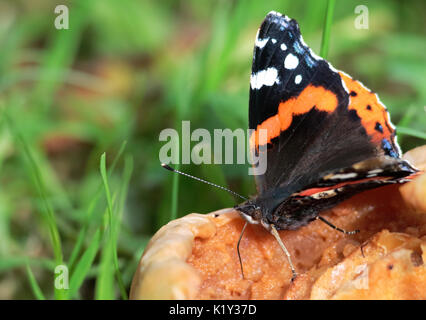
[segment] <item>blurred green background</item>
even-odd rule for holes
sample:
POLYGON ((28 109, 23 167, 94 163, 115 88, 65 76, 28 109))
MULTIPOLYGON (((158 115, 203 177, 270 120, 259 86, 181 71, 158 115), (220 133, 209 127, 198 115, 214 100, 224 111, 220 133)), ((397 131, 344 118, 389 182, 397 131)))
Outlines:
MULTIPOLYGON (((139 259, 148 240, 159 227, 174 217, 194 212, 203 213, 235 205, 237 201, 227 193, 170 173, 160 167, 158 153, 161 146, 158 137, 163 128, 180 128, 181 120, 191 120, 191 128, 247 128, 249 78, 255 34, 265 15, 271 10, 282 12, 299 22, 305 41, 319 54, 327 2, 323 0, 297 1, 163 0, 159 1, 105 0, 42 1, 0 0, 0 299, 66 298, 71 299, 106 299, 125 298, 139 259), (63 3, 69 7, 69 30, 54 29, 54 7, 63 3), (66 264, 69 271, 69 290, 54 289, 55 266, 66 264)), ((337 1, 334 13, 328 59, 336 68, 344 70, 378 93, 390 111, 392 120, 398 127, 399 141, 404 151, 424 143, 426 123, 425 111, 426 81, 425 1, 337 1), (367 5, 369 12, 369 30, 358 30, 354 28, 355 6, 367 5)), ((255 193, 253 177, 247 176, 246 165, 181 165, 182 170, 226 186, 244 195, 255 193)))

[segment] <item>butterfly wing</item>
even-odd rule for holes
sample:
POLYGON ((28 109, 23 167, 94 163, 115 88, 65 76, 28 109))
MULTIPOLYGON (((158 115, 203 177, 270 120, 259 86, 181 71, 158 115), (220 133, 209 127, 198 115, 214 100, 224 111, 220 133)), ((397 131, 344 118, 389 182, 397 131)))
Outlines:
MULTIPOLYGON (((250 85, 249 128, 254 130, 250 138, 250 148, 257 155, 263 147, 267 147, 267 169, 264 174, 255 175, 259 195, 257 201, 261 202, 267 214, 271 215, 282 202, 306 189, 327 188, 332 190, 335 185, 347 182, 349 187, 341 187, 340 197, 330 200, 344 199, 343 189, 350 190, 346 195, 352 194, 383 184, 397 182, 417 171, 400 158, 400 150, 396 141, 396 135, 385 106, 380 101, 376 95, 360 83, 344 73, 335 69, 325 60, 317 56, 304 42, 297 22, 273 11, 267 15, 256 36, 250 85), (267 130, 266 141, 261 141, 259 133, 263 129, 267 130), (366 180, 368 175, 374 175, 374 179, 366 180)), ((310 194, 309 205, 318 200, 310 194)))

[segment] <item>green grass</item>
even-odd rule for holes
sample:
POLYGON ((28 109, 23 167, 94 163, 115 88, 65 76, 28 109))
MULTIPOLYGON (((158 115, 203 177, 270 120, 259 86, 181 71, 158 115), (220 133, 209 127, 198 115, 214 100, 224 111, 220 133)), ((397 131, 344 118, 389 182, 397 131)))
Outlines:
MULTIPOLYGON (((111 198, 108 181, 106 167, 106 156, 104 152, 101 156, 100 165, 100 170, 103 182, 105 189, 105 194, 107 199, 108 207, 108 233, 107 244, 106 246, 108 250, 111 250, 111 254, 115 270, 115 272, 119 288, 123 299, 128 299, 126 289, 124 286, 121 273, 119 268, 117 252, 117 235, 119 230, 120 222, 119 218, 118 213, 113 211, 113 202, 111 198)), ((106 257, 105 264, 102 264, 101 273, 103 272, 104 268, 108 268, 110 267, 105 265, 106 263, 110 264, 106 257)), ((125 167, 126 171, 130 170, 125 167)), ((130 177, 130 174, 127 175, 130 177)))
MULTIPOLYGON (((248 90, 254 38, 262 19, 271 10, 282 12, 298 21, 306 43, 335 66, 360 80, 376 92, 389 109, 393 122, 397 124, 398 139, 404 152, 424 143, 426 123, 424 107, 426 96, 425 20, 418 14, 426 9, 426 3, 420 0, 407 2, 383 0, 368 3, 370 29, 357 31, 354 27, 356 1, 309 0, 296 2, 287 0, 255 1, 170 1, 102 0, 70 2, 70 30, 53 29, 55 0, 47 0, 44 4, 28 1, 1 1, 2 16, 6 18, 0 27, 0 189, 0 299, 126 299, 140 257, 151 236, 168 221, 192 212, 203 213, 235 205, 237 200, 225 192, 170 173, 161 168, 157 153, 162 145, 157 138, 163 128, 174 128, 180 133, 181 120, 191 120, 191 129, 246 128, 248 120, 248 90), (54 289, 54 269, 59 264, 67 265, 69 272, 69 290, 54 289)), ((253 177, 247 176, 246 165, 181 165, 175 167, 232 189, 244 195, 255 194, 253 177)))
POLYGON ((397 128, 398 133, 404 135, 415 137, 421 139, 426 140, 426 133, 422 131, 410 128, 399 126, 397 128))
POLYGON ((38 300, 44 300, 46 299, 41 289, 40 288, 34 275, 29 264, 26 265, 28 280, 29 282, 34 295, 38 300))
POLYGON ((55 258, 56 264, 62 264, 63 258, 62 254, 61 241, 56 222, 55 214, 48 198, 42 175, 36 161, 33 156, 28 144, 16 127, 14 123, 8 115, 6 111, 2 114, 5 118, 11 133, 15 137, 16 144, 15 144, 22 153, 26 159, 24 160, 27 166, 27 170, 31 176, 30 177, 34 182, 35 187, 44 205, 44 209, 41 213, 48 227, 55 258))
MULTIPOLYGON (((49 231, 51 243, 53 249, 54 257, 56 265, 63 265, 63 255, 60 235, 58 229, 54 211, 51 203, 48 198, 44 180, 36 161, 27 142, 13 121, 6 112, 2 112, 6 120, 9 130, 15 139, 16 145, 25 158, 24 161, 31 180, 33 180, 36 189, 43 203, 43 208, 40 213, 41 213, 49 231)), ((37 284, 29 266, 27 264, 27 270, 31 286, 37 298, 41 297, 41 291, 37 284)), ((65 299, 65 291, 55 288, 55 297, 58 299, 65 299)))
POLYGON ((70 279, 70 290, 68 293, 68 298, 74 298, 78 292, 91 269, 94 262, 100 246, 102 238, 102 233, 101 228, 98 228, 90 241, 88 246, 81 256, 73 271, 72 275, 70 279))
POLYGON ((326 12, 324 25, 322 37, 321 47, 320 52, 320 56, 324 58, 325 59, 327 59, 329 48, 330 37, 333 20, 334 8, 335 8, 336 0, 328 0, 327 3, 327 8, 326 12))

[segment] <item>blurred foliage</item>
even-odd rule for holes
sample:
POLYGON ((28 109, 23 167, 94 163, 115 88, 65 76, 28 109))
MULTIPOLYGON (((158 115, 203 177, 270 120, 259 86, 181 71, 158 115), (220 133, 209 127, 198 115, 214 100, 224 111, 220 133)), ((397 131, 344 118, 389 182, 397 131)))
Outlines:
MULTIPOLYGON (((206 212, 235 205, 236 201, 229 194, 184 178, 177 178, 159 166, 158 152, 162 145, 157 138, 163 128, 180 128, 182 120, 191 120, 191 128, 247 128, 249 75, 255 34, 265 15, 271 10, 279 11, 299 21, 305 41, 319 53, 327 2, 323 0, 290 1, 282 0, 263 1, 197 0, 176 1, 96 0, 50 1, 0 0, 0 298, 124 298, 142 252, 150 236, 172 216, 173 204, 178 216, 194 212, 206 212), (66 292, 53 288, 55 266, 62 261, 69 267, 71 288, 66 292), (70 30, 56 30, 54 7, 63 3, 70 8, 70 30), (106 163, 100 163, 101 156, 105 151, 106 163)), ((404 151, 424 143, 426 86, 425 1, 349 1, 337 1, 332 24, 328 60, 378 92, 400 130, 399 140, 404 151), (354 7, 363 3, 369 8, 369 30, 354 29, 354 7)), ((181 165, 185 171, 223 185, 245 195, 255 193, 254 182, 245 165, 181 165)))

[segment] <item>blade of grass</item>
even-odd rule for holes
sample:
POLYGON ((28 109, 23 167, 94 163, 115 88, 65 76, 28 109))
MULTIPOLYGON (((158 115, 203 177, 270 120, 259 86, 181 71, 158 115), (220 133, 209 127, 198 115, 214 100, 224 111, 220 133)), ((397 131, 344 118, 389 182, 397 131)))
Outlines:
POLYGON ((328 0, 327 5, 327 9, 324 23, 324 27, 322 37, 321 47, 320 51, 320 55, 322 58, 327 59, 328 52, 329 48, 329 44, 331 29, 333 18, 334 9, 336 1, 334 0, 328 0))
POLYGON ((41 258, 30 258, 22 256, 1 256, 0 263, 0 272, 5 272, 13 269, 22 267, 27 264, 31 265, 35 265, 47 270, 53 272, 56 266, 55 261, 49 259, 41 258))
POLYGON ((96 206, 102 194, 98 193, 93 197, 93 198, 89 205, 87 212, 87 215, 84 223, 77 237, 76 242, 70 256, 69 263, 68 262, 70 272, 73 272, 74 266, 76 262, 84 243, 85 238, 86 240, 86 235, 88 231, 92 216, 96 206))
MULTIPOLYGON (((56 264, 61 266, 63 263, 63 258, 61 241, 56 222, 55 214, 47 195, 45 185, 40 170, 36 161, 32 155, 30 148, 25 139, 16 126, 13 120, 9 116, 6 109, 3 113, 11 133, 14 137, 21 151, 25 156, 29 163, 29 170, 31 173, 37 190, 44 205, 45 211, 41 211, 43 217, 48 227, 56 264)), ((58 299, 64 299, 66 295, 64 290, 56 289, 55 287, 55 297, 58 299)))
POLYGON ((114 272, 112 252, 112 241, 106 241, 103 246, 101 254, 101 258, 99 266, 99 270, 97 274, 95 289, 95 299, 100 300, 111 300, 115 299, 114 280, 114 272))
POLYGON ((81 258, 76 265, 75 269, 71 276, 70 285, 69 298, 73 298, 77 294, 87 275, 90 270, 99 248, 102 238, 102 232, 100 227, 98 229, 91 240, 90 244, 83 254, 81 258))
POLYGON ((20 148, 22 152, 25 156, 29 162, 30 169, 33 175, 34 180, 36 187, 45 206, 45 212, 42 213, 48 225, 54 251, 55 258, 58 263, 62 263, 62 254, 61 243, 59 233, 56 225, 55 216, 49 200, 48 200, 43 180, 38 165, 33 157, 29 147, 26 141, 19 131, 15 125, 13 121, 6 112, 3 112, 11 132, 17 141, 20 148))
POLYGON ((399 122, 398 122, 397 126, 403 126, 401 127, 409 126, 413 118, 416 114, 416 109, 414 105, 410 105, 406 111, 404 112, 403 116, 399 122))
MULTIPOLYGON (((76 243, 70 256, 69 263, 69 270, 72 272, 74 265, 83 245, 91 220, 94 210, 102 194, 103 188, 103 182, 101 181, 95 194, 93 198, 89 204, 87 212, 86 219, 83 226, 78 235, 76 243)), ((126 147, 128 141, 124 140, 120 147, 120 148, 113 161, 108 172, 108 176, 110 177, 114 171, 114 170, 126 147)))
POLYGON ((104 152, 101 156, 100 165, 100 170, 102 178, 104 184, 105 192, 107 200, 108 208, 108 219, 109 229, 108 242, 111 244, 107 246, 112 250, 112 257, 115 269, 116 276, 120 291, 123 299, 127 299, 127 293, 124 286, 121 273, 119 268, 117 252, 117 246, 116 244, 117 240, 116 233, 117 227, 115 224, 117 221, 113 212, 113 204, 111 198, 110 189, 109 189, 107 173, 106 168, 106 156, 104 152))
MULTIPOLYGON (((409 125, 412 121, 413 118, 416 114, 416 109, 414 105, 410 105, 403 115, 403 116, 399 122, 397 123, 397 127, 404 127, 409 126, 409 125)), ((403 143, 404 140, 405 142, 405 138, 404 134, 400 134, 402 135, 398 135, 398 142, 401 146, 403 143)))
POLYGON ((426 140, 426 133, 416 129, 405 127, 398 126, 397 129, 398 134, 401 135, 407 135, 418 138, 426 140))
MULTIPOLYGON (((174 174, 172 184, 172 188, 171 205, 170 220, 173 220, 177 218, 178 204, 179 183, 180 174, 174 174)), ((175 169, 179 170, 180 168, 180 164, 177 164, 175 169)))
POLYGON ((28 278, 30 285, 35 297, 39 300, 44 300, 46 299, 41 289, 38 284, 36 279, 28 263, 26 265, 26 269, 28 278))
MULTIPOLYGON (((119 197, 117 204, 118 221, 121 222, 124 211, 125 201, 127 197, 129 185, 133 170, 133 157, 130 155, 126 155, 124 167, 121 181, 122 181, 120 188, 119 197)), ((119 228, 121 224, 119 222, 116 226, 117 230, 116 231, 116 243, 118 243, 119 228)), ((127 291, 125 290, 123 284, 122 291, 122 296, 127 300, 127 291)), ((120 272, 121 278, 124 279, 124 271, 120 272)), ((130 283, 130 281, 126 281, 125 283, 130 283)), ((124 280, 121 281, 124 282, 124 280)))

